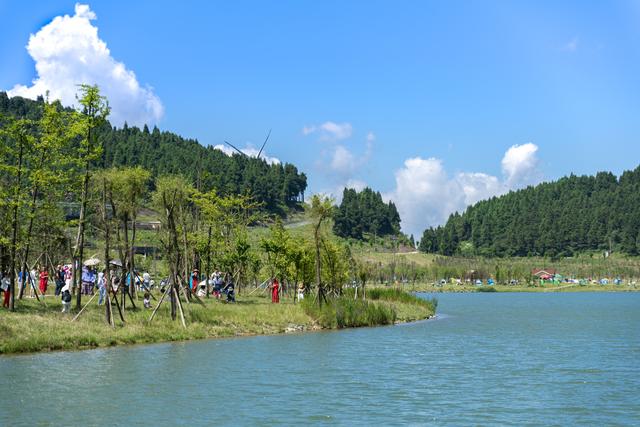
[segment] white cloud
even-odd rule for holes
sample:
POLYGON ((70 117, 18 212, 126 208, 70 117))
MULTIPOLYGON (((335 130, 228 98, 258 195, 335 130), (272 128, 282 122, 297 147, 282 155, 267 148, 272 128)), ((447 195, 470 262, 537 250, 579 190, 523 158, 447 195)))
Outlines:
POLYGON ((342 144, 336 144, 324 151, 325 159, 319 160, 320 169, 327 174, 336 179, 342 182, 346 182, 354 177, 369 161, 373 152, 373 141, 369 136, 373 134, 369 134, 365 143, 365 151, 360 155, 353 154, 351 150, 342 144), (326 156, 330 156, 330 160, 326 162, 326 156))
POLYGON ((341 123, 337 123, 330 121, 328 121, 322 124, 318 125, 303 126, 302 133, 306 136, 315 133, 319 133, 319 139, 323 141, 338 141, 346 139, 352 135, 353 129, 351 124, 347 122, 341 123))
POLYGON ((460 173, 456 175, 456 182, 460 187, 464 196, 464 205, 466 206, 502 193, 506 190, 505 184, 496 177, 483 173, 460 173))
MULTIPOLYGON (((219 144, 214 146, 213 148, 221 151, 228 156, 231 156, 238 153, 234 149, 226 145, 219 144)), ((273 157, 268 156, 264 150, 259 157, 264 160, 265 160, 267 164, 280 164, 281 162, 279 158, 273 157)), ((259 150, 249 145, 240 149, 243 153, 251 157, 257 157, 259 150)))
POLYGON ((354 189, 359 192, 363 190, 368 185, 364 181, 357 179, 349 179, 343 183, 337 185, 332 188, 319 191, 318 194, 328 197, 332 198, 336 204, 340 204, 342 200, 343 192, 345 188, 354 189))
POLYGON ((384 195, 385 200, 392 200, 396 204, 402 220, 402 228, 404 232, 420 236, 425 228, 445 223, 449 215, 481 200, 505 193, 526 184, 533 183, 535 178, 540 176, 536 155, 538 148, 535 144, 515 145, 509 148, 502 159, 503 178, 477 172, 462 172, 450 177, 445 170, 442 160, 434 158, 423 159, 419 157, 407 159, 403 167, 395 172, 395 190, 384 195))
POLYGON ((509 187, 516 187, 531 184, 539 180, 539 173, 537 168, 538 164, 538 160, 536 156, 538 149, 537 145, 531 143, 527 143, 522 145, 515 145, 509 148, 502 159, 502 169, 509 187))
POLYGON ((351 174, 356 166, 353 155, 348 149, 341 145, 335 146, 335 149, 330 164, 331 169, 336 172, 342 175, 347 175, 351 174))
POLYGON ((155 124, 163 117, 164 109, 160 100, 149 87, 141 87, 133 71, 127 69, 123 63, 115 60, 106 44, 98 35, 98 28, 90 23, 97 18, 88 5, 76 4, 74 16, 59 16, 30 36, 27 49, 35 63, 37 75, 30 86, 16 85, 8 92, 9 96, 20 96, 34 99, 48 91, 51 99, 60 99, 63 104, 70 105, 77 103, 76 98, 79 84, 97 84, 108 99, 112 110, 109 120, 115 125, 122 125, 125 121, 132 125, 155 124))

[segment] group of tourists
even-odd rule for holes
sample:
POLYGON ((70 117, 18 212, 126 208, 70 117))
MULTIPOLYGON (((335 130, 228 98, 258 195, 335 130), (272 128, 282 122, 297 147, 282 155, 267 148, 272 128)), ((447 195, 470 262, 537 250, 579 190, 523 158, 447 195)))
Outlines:
POLYGON ((235 284, 232 275, 216 270, 210 275, 208 279, 204 279, 200 282, 200 274, 198 269, 194 268, 189 276, 188 286, 191 292, 199 297, 207 296, 207 285, 215 299, 221 299, 222 295, 226 295, 226 301, 232 303, 236 303, 235 294, 235 284))
MULTIPOLYGON (((280 296, 283 291, 282 285, 278 282, 277 278, 273 277, 270 282, 271 282, 268 288, 271 292, 272 303, 280 303, 280 296)), ((304 286, 301 282, 296 289, 297 294, 297 298, 299 301, 304 299, 304 286)))
MULTIPOLYGON (((205 297, 208 291, 215 298, 220 300, 224 294, 227 303, 236 303, 233 275, 216 270, 207 279, 205 274, 202 280, 198 269, 194 268, 188 276, 188 292, 199 297, 205 297)), ((138 292, 144 292, 143 304, 144 308, 151 308, 151 291, 154 285, 148 272, 144 272, 141 276, 138 272, 126 273, 123 281, 116 271, 110 270, 112 292, 117 292, 122 281, 127 293, 132 285, 138 292)), ((79 289, 82 295, 93 296, 97 289, 98 295, 98 304, 102 306, 107 295, 106 269, 99 270, 93 266, 83 265, 80 275, 81 285, 79 289)), ((61 298, 63 314, 70 312, 71 300, 71 291, 73 283, 73 272, 72 265, 58 265, 54 271, 52 279, 55 284, 54 295, 61 298)), ((23 275, 22 270, 18 274, 17 289, 24 289, 29 286, 31 298, 39 291, 40 296, 46 296, 50 280, 49 273, 46 267, 38 266, 23 275)), ((10 297, 10 278, 7 272, 0 272, 0 290, 3 294, 3 307, 9 307, 10 297)), ((268 282, 267 289, 271 292, 271 303, 280 303, 280 296, 284 289, 276 277, 272 277, 268 282)), ((302 300, 304 296, 304 288, 301 283, 296 290, 298 300, 302 300)), ((164 293, 167 289, 169 281, 166 279, 160 282, 160 291, 164 293)))

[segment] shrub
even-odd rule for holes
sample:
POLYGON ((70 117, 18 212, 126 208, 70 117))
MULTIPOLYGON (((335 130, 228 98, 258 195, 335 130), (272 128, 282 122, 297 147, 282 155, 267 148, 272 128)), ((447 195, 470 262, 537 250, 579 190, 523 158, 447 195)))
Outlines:
POLYGON ((361 300, 355 300, 346 296, 328 300, 321 308, 310 298, 302 301, 303 308, 308 315, 312 317, 324 328, 341 328, 365 326, 372 326, 390 324, 394 323, 396 319, 396 313, 393 308, 380 303, 361 300))

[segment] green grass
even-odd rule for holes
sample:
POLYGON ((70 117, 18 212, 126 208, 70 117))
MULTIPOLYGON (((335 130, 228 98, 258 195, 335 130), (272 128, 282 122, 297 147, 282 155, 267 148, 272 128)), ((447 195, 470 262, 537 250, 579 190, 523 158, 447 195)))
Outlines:
POLYGON ((302 305, 306 313, 315 319, 325 328, 340 328, 392 324, 397 321, 404 322, 428 318, 434 315, 437 305, 437 301, 423 299, 398 289, 389 289, 373 288, 367 292, 367 300, 360 298, 354 299, 354 289, 346 289, 343 293, 342 297, 330 299, 327 303, 320 307, 310 298, 304 301, 302 305))
POLYGON ((378 304, 364 300, 343 297, 339 298, 331 299, 320 307, 311 299, 304 300, 302 305, 306 313, 317 320, 323 328, 340 328, 383 325, 394 323, 397 317, 396 312, 393 308, 382 304, 378 304))
MULTIPOLYGON (((290 298, 282 298, 280 304, 272 304, 266 296, 244 296, 240 295, 237 304, 227 304, 214 299, 202 299, 203 303, 183 304, 187 326, 183 328, 179 318, 175 321, 171 321, 168 300, 164 303, 150 324, 148 320, 152 310, 142 308, 125 310, 125 324, 121 323, 116 312, 116 326, 114 330, 104 322, 104 306, 98 306, 96 297, 76 321, 70 321, 75 314, 62 314, 60 300, 51 296, 46 297, 44 304, 28 298, 16 302, 16 312, 0 311, 0 354, 57 350, 73 350, 120 345, 188 340, 221 337, 282 333, 286 332, 357 326, 369 326, 422 319, 434 314, 422 305, 397 301, 368 301, 341 299, 330 312, 333 317, 329 320, 326 313, 307 309, 314 306, 312 296, 305 299, 303 304, 294 304, 290 298)), ((142 301, 138 301, 137 306, 142 307, 142 301)), ((89 298, 83 298, 84 305, 89 298)))

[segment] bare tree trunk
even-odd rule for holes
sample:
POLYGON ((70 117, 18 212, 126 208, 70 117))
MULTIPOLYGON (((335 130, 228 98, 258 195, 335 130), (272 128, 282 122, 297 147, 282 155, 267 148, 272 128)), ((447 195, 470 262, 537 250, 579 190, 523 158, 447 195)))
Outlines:
POLYGON ((210 294, 209 279, 211 275, 210 266, 211 239, 212 237, 212 228, 213 227, 209 226, 208 231, 207 249, 206 266, 206 279, 205 277, 206 283, 206 298, 210 298, 210 294))
POLYGON ((111 303, 111 285, 110 262, 110 226, 106 212, 106 203, 107 199, 106 194, 107 193, 106 180, 103 178, 103 194, 101 206, 102 208, 103 223, 105 228, 105 242, 104 259, 106 268, 103 278, 105 282, 106 295, 105 306, 105 319, 107 323, 114 327, 111 303))
POLYGON ((191 288, 189 287, 190 277, 189 273, 188 252, 187 237, 186 224, 186 220, 184 225, 183 223, 183 234, 182 232, 183 241, 184 259, 183 257, 184 276, 187 286, 187 295, 191 295, 191 288))
POLYGON ((85 167, 85 174, 83 180, 83 185, 81 199, 81 206, 78 233, 76 239, 76 247, 74 253, 73 271, 74 281, 73 285, 76 292, 76 309, 81 309, 81 292, 79 288, 78 274, 77 270, 79 267, 81 272, 84 252, 84 242, 85 230, 86 212, 88 192, 89 176, 89 162, 86 160, 85 167))
POLYGON ((135 251, 134 246, 135 248, 136 230, 136 217, 135 212, 132 218, 132 232, 131 245, 129 246, 130 252, 130 262, 129 260, 131 270, 132 284, 132 289, 131 296, 135 298, 136 294, 135 279, 137 276, 135 273, 135 251))
MULTIPOLYGON (((128 228, 128 213, 125 212, 123 219, 124 235, 124 255, 126 258, 122 260, 124 269, 127 272, 125 276, 125 284, 128 279, 129 283, 127 287, 130 295, 132 294, 131 288, 135 286, 134 283, 135 283, 132 270, 131 261, 131 255, 129 243, 128 228)), ((124 300, 124 294, 123 297, 124 300)))
MULTIPOLYGON (((24 147, 23 141, 21 139, 18 160, 18 166, 16 184, 14 195, 14 201, 12 223, 12 238, 10 258, 10 290, 9 288, 10 296, 10 310, 15 312, 15 267, 17 247, 18 237, 18 215, 19 199, 21 191, 22 165, 23 161, 24 147)), ((23 283, 24 281, 24 274, 23 276, 23 283)))
MULTIPOLYGON (((31 239, 33 225, 36 209, 36 203, 38 192, 38 187, 35 187, 33 191, 32 203, 31 205, 29 223, 28 227, 24 252, 23 262, 21 268, 23 279, 27 268, 27 261, 29 256, 31 239)), ((23 295, 24 285, 20 290, 19 295, 19 299, 23 299, 23 295)))

